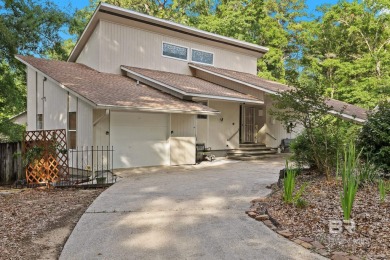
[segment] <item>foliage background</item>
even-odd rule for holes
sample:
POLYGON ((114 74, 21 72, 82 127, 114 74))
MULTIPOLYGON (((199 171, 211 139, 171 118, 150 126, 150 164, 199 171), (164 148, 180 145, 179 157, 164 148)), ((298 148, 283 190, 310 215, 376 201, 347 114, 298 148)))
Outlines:
MULTIPOLYGON (((310 84, 314 87, 319 87, 324 95, 359 105, 366 108, 374 108, 379 102, 390 96, 390 56, 389 52, 390 36, 390 0, 345 1, 319 6, 315 12, 309 11, 304 0, 171 0, 103 0, 105 2, 208 31, 269 47, 270 51, 258 62, 258 76, 297 86, 310 84)), ((10 139, 19 139, 17 131, 8 118, 26 110, 26 81, 23 67, 14 58, 15 54, 31 55, 62 60, 66 60, 75 43, 98 4, 98 0, 91 0, 87 7, 77 10, 71 7, 61 8, 51 1, 35 0, 0 0, 0 134, 10 139)))

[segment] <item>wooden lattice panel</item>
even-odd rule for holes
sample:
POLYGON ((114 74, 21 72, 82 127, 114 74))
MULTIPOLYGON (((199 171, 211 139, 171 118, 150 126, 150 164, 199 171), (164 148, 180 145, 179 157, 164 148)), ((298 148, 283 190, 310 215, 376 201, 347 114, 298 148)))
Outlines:
POLYGON ((23 157, 27 160, 26 173, 26 179, 28 184, 53 183, 69 179, 68 155, 66 137, 66 132, 65 128, 60 130, 52 130, 30 131, 25 132, 24 140, 22 149, 23 157))

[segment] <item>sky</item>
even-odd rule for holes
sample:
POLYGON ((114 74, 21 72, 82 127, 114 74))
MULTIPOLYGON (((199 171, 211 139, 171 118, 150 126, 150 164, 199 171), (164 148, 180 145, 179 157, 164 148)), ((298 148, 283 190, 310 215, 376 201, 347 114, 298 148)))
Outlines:
MULTIPOLYGON (((81 9, 89 5, 90 0, 53 0, 57 5, 65 9, 64 11, 69 11, 67 12, 72 14, 75 9, 81 9)), ((317 6, 324 4, 334 4, 338 2, 338 0, 306 0, 306 3, 308 7, 308 13, 311 13, 315 15, 318 15, 315 10, 317 6)), ((64 31, 61 36, 66 39, 70 37, 70 36, 66 34, 68 33, 64 31)))
MULTIPOLYGON (((70 3, 73 8, 81 9, 89 4, 89 0, 54 0, 58 5, 62 7, 67 7, 70 3)), ((309 12, 314 12, 316 7, 316 6, 329 3, 330 4, 334 4, 339 1, 337 0, 306 0, 306 2, 308 6, 309 12)))

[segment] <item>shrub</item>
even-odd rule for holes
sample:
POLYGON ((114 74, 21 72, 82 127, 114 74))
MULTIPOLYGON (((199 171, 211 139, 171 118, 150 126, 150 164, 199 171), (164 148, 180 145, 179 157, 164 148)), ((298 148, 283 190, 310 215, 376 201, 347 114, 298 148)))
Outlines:
POLYGON ((304 183, 300 188, 294 195, 295 185, 296 184, 295 179, 298 172, 297 169, 293 169, 288 167, 288 162, 286 162, 286 174, 284 178, 284 189, 283 198, 286 203, 293 203, 295 204, 300 200, 307 185, 307 183, 304 183))
POLYGON ((317 168, 320 172, 324 174, 329 178, 331 174, 337 166, 337 163, 339 158, 338 151, 342 150, 345 142, 347 142, 345 136, 350 137, 354 135, 346 133, 348 131, 348 127, 342 127, 336 124, 334 125, 330 125, 325 129, 319 129, 305 130, 299 135, 296 138, 291 144, 292 158, 300 167, 307 165, 312 168, 317 168))
POLYGON ((358 178, 355 175, 359 158, 360 153, 357 155, 356 150, 354 143, 350 143, 347 149, 345 149, 344 156, 344 161, 342 169, 342 173, 343 191, 341 195, 341 205, 343 210, 344 220, 350 220, 350 218, 355 197, 359 184, 358 178))
POLYGON ((295 179, 296 171, 288 168, 288 163, 286 163, 286 174, 284 178, 284 189, 283 198, 286 203, 292 203, 293 201, 293 192, 295 188, 295 179))
POLYGON ((390 106, 390 102, 385 101, 379 104, 376 112, 369 115, 368 119, 366 123, 363 127, 359 135, 358 140, 358 146, 363 149, 363 152, 365 155, 370 157, 373 163, 386 172, 390 172, 390 106))
POLYGON ((361 183, 373 183, 379 176, 379 174, 378 167, 370 161, 371 160, 367 158, 366 160, 359 163, 358 165, 358 169, 357 169, 359 181, 361 183))

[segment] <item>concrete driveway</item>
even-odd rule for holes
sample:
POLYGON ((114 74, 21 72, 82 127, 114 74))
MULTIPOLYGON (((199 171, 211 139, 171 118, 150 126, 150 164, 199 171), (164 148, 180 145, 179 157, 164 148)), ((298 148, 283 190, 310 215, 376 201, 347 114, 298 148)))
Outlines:
POLYGON ((232 259, 324 259, 276 234, 261 223, 250 218, 243 212, 249 208, 251 200, 268 194, 269 190, 266 186, 277 181, 279 169, 283 168, 284 159, 272 159, 255 162, 218 161, 195 166, 181 167, 137 169, 121 173, 122 179, 100 195, 81 218, 68 240, 59 259, 232 259))

